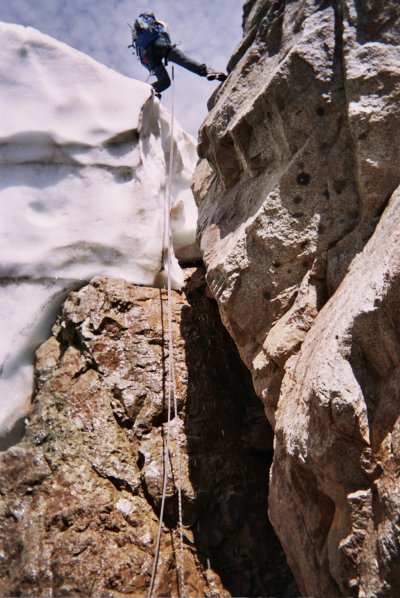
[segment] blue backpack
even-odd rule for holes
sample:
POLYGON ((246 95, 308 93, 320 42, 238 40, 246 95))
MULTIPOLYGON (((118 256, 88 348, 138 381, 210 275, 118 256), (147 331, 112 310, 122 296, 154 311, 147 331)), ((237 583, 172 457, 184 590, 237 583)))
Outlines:
POLYGON ((168 27, 165 23, 156 20, 154 14, 150 13, 142 13, 136 20, 132 30, 133 40, 133 44, 136 50, 137 55, 144 67, 151 71, 150 63, 147 51, 147 48, 158 39, 163 39, 168 43, 172 43, 168 31, 168 27))

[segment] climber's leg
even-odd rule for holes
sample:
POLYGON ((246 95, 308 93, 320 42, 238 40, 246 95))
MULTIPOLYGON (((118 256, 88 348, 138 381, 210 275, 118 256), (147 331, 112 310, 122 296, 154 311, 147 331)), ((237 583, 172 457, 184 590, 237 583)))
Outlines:
POLYGON ((156 81, 152 85, 157 94, 165 90, 171 85, 171 81, 167 71, 163 64, 163 60, 168 50, 168 46, 164 44, 159 44, 158 40, 147 49, 147 52, 149 60, 149 64, 152 72, 156 77, 156 81))
POLYGON ((160 93, 167 89, 171 84, 171 81, 167 71, 161 62, 153 68, 153 72, 157 79, 152 85, 154 89, 157 93, 160 93))
POLYGON ((207 77, 208 80, 213 80, 224 81, 227 77, 224 73, 218 72, 208 67, 204 64, 201 64, 195 61, 186 55, 178 49, 176 47, 172 46, 167 56, 169 60, 198 75, 207 77))
POLYGON ((167 55, 167 59, 200 76, 207 76, 207 67, 205 64, 201 64, 192 59, 186 55, 184 53, 174 46, 172 46, 167 55))
POLYGON ((157 81, 152 85, 157 93, 161 92, 168 88, 171 83, 170 78, 165 68, 162 63, 163 59, 170 61, 200 76, 206 77, 210 80, 215 80, 224 81, 227 76, 223 73, 217 72, 212 69, 208 68, 205 64, 201 64, 184 54, 181 50, 162 39, 159 39, 154 42, 148 51, 150 63, 153 73, 157 76, 157 81))

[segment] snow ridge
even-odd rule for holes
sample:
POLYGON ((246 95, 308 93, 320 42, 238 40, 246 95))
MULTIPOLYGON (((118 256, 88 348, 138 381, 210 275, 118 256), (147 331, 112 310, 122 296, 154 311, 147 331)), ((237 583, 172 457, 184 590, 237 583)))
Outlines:
MULTIPOLYGON (((0 50, 0 75, 2 86, 0 149, 0 306, 2 337, 0 352, 0 433, 7 432, 26 411, 26 400, 31 391, 33 351, 47 334, 62 300, 70 290, 78 288, 96 275, 123 278, 137 284, 159 286, 162 249, 163 207, 170 148, 170 113, 153 97, 150 85, 124 77, 85 55, 31 28, 0 23, 2 42, 0 50)), ((190 189, 190 180, 196 161, 195 140, 174 123, 174 170, 172 178, 172 223, 174 247, 179 260, 199 259, 195 238, 197 211, 190 189)), ((176 257, 171 271, 173 288, 179 289, 184 279, 176 257)))

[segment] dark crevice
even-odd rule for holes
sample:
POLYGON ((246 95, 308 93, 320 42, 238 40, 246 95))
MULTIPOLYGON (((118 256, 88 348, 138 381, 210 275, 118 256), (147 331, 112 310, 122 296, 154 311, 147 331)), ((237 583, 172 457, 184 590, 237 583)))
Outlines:
POLYGON ((1 436, 0 441, 0 451, 5 451, 9 448, 20 442, 23 438, 26 430, 25 417, 22 417, 16 421, 12 427, 8 432, 1 436))
MULTIPOLYGON (((357 194, 357 198, 358 206, 362 205, 362 194, 358 186, 358 170, 356 158, 356 141, 352 139, 350 122, 349 121, 349 102, 346 91, 346 69, 343 44, 344 24, 343 8, 341 2, 334 2, 333 5, 335 16, 335 36, 334 59, 338 69, 338 75, 341 81, 341 85, 339 91, 342 95, 342 102, 345 121, 345 125, 348 131, 348 136, 351 142, 353 167, 351 171, 354 173, 354 187, 357 194)), ((342 116, 339 121, 338 135, 342 124, 342 116)))
POLYGON ((204 567, 210 566, 219 574, 224 585, 233 596, 294 596, 298 593, 282 549, 269 521, 267 511, 269 470, 272 460, 272 432, 259 399, 255 394, 249 373, 241 361, 235 346, 222 324, 216 303, 205 296, 204 271, 198 270, 191 278, 185 291, 190 306, 182 309, 181 331, 185 344, 188 378, 185 424, 190 478, 196 496, 194 503, 184 505, 187 515, 193 517, 192 526, 197 554, 204 567))
POLYGON ((389 194, 384 200, 381 205, 377 208, 373 216, 375 218, 379 220, 385 210, 392 196, 392 194, 389 194))
MULTIPOLYGON (((172 530, 177 528, 179 519, 177 491, 173 495, 166 494, 163 517, 163 523, 168 529, 172 530)), ((157 518, 160 519, 161 509, 161 503, 159 500, 155 500, 154 497, 147 486, 146 480, 144 475, 141 475, 141 489, 144 497, 152 509, 157 518)), ((183 513, 186 512, 184 501, 183 503, 183 513)), ((185 519, 182 523, 186 524, 185 519)))

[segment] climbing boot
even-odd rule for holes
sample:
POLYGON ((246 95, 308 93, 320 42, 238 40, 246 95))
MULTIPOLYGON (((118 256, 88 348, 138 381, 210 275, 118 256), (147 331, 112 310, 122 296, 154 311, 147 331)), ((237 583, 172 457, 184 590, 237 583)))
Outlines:
POLYGON ((222 82, 226 80, 227 76, 227 75, 221 72, 217 72, 209 69, 207 72, 206 76, 209 81, 217 80, 222 82))
POLYGON ((156 98, 161 99, 161 93, 155 90, 153 86, 152 87, 152 96, 156 98))

